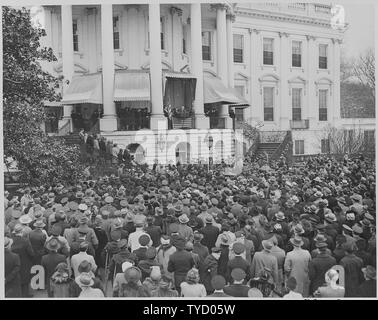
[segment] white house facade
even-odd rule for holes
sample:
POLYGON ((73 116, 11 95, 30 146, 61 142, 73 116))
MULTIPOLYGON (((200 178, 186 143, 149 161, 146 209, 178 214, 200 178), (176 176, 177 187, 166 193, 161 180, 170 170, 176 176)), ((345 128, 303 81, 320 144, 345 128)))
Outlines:
POLYGON ((46 103, 47 109, 60 110, 60 119, 54 131, 68 133, 83 128, 88 131, 97 132, 122 146, 140 145, 146 163, 166 163, 170 161, 195 162, 210 155, 215 162, 237 154, 243 149, 235 132, 242 120, 259 127, 263 133, 291 131, 294 154, 311 154, 323 152, 320 136, 323 128, 330 124, 340 127, 340 46, 344 31, 333 24, 332 7, 323 4, 295 3, 247 3, 231 4, 210 4, 82 5, 44 6, 46 36, 42 44, 52 48, 58 60, 43 67, 55 75, 63 75, 63 98, 61 104, 46 103))

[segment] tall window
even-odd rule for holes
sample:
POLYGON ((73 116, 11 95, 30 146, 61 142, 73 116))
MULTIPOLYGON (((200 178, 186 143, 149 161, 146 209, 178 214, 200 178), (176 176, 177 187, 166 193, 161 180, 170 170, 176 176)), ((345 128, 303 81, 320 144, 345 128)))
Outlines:
POLYGON ((272 87, 264 87, 264 89, 263 93, 264 93, 263 97, 264 101, 263 100, 264 110, 264 121, 274 121, 274 88, 272 87))
POLYGON ((295 140, 295 154, 298 155, 304 154, 304 140, 295 140))
POLYGON ((165 30, 164 21, 162 17, 160 19, 160 32, 161 46, 161 50, 165 50, 165 32, 164 32, 165 30))
POLYGON ((263 43, 263 64, 266 65, 273 65, 273 43, 274 39, 268 38, 264 38, 263 43))
POLYGON ((302 55, 301 48, 301 42, 299 41, 293 41, 292 44, 292 66, 295 67, 301 67, 301 53, 302 55))
POLYGON ((330 143, 329 139, 321 139, 321 153, 330 153, 330 143))
POLYGON ((206 32, 202 32, 202 56, 203 60, 207 60, 207 61, 211 60, 211 32, 209 31, 204 31, 206 32))
POLYGON ((295 120, 301 120, 301 101, 302 89, 298 88, 293 88, 292 91, 292 119, 295 120))
POLYGON ((243 122, 244 120, 244 109, 242 108, 235 108, 235 120, 239 122, 243 122))
POLYGON ((328 90, 324 89, 320 89, 322 90, 319 90, 319 121, 327 121, 327 102, 328 90))
POLYGON ((327 56, 328 46, 325 44, 320 44, 319 47, 319 69, 327 69, 327 56))
POLYGON ((244 36, 239 34, 234 34, 233 37, 233 52, 234 62, 237 63, 243 63, 243 54, 244 40, 244 36))
POLYGON ((113 19, 113 45, 114 49, 120 49, 120 44, 119 21, 119 16, 114 16, 113 19))
POLYGON ((77 20, 73 20, 73 48, 74 52, 78 52, 79 50, 79 41, 78 28, 78 24, 77 20))

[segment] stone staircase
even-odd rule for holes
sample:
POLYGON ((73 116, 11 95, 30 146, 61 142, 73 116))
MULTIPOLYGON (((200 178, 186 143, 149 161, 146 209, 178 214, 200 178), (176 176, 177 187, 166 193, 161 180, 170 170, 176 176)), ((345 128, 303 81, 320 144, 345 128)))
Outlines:
POLYGON ((256 153, 256 157, 262 159, 266 159, 267 157, 270 159, 272 155, 276 152, 277 149, 280 145, 280 143, 276 143, 272 142, 273 143, 260 143, 257 149, 256 153))

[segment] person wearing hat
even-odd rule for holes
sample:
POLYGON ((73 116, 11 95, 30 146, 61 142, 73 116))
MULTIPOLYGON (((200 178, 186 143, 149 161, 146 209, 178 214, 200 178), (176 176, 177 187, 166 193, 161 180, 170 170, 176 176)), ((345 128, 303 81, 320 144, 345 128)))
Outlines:
POLYGON ((345 297, 357 297, 357 289, 363 280, 363 275, 361 271, 363 267, 363 260, 355 255, 356 247, 355 243, 350 243, 346 242, 344 245, 345 252, 345 256, 341 259, 339 264, 344 268, 345 272, 345 297))
POLYGON ((4 237, 4 278, 5 286, 4 284, 5 294, 5 298, 18 298, 22 297, 20 272, 21 266, 20 258, 18 254, 12 252, 11 248, 13 243, 12 239, 8 237, 4 237))
POLYGON ((211 280, 211 285, 214 291, 213 293, 207 296, 207 297, 212 298, 227 297, 231 297, 225 293, 224 292, 224 288, 226 285, 227 284, 225 278, 221 275, 215 275, 211 280))
POLYGON ((87 261, 91 264, 92 268, 92 271, 95 272, 97 268, 95 261, 93 256, 87 253, 88 249, 89 249, 89 245, 87 242, 83 241, 82 243, 81 241, 79 248, 80 248, 80 252, 76 254, 74 254, 71 258, 71 266, 73 270, 74 274, 76 278, 79 274, 78 268, 82 261, 87 261))
POLYGON ((58 253, 58 251, 61 247, 60 242, 56 238, 52 238, 46 242, 46 248, 48 252, 47 254, 42 256, 41 261, 41 265, 44 269, 45 273, 45 281, 47 292, 49 297, 53 297, 52 292, 50 289, 50 278, 54 273, 58 264, 66 262, 66 256, 62 254, 58 253))
POLYGON ((113 297, 118 297, 119 295, 119 291, 122 285, 126 283, 126 280, 124 276, 125 271, 129 268, 135 265, 133 261, 126 260, 126 261, 122 263, 122 267, 121 265, 122 272, 117 273, 114 278, 113 285, 113 289, 112 287, 113 293, 113 297))
POLYGON ((297 285, 296 292, 300 293, 304 297, 308 297, 309 293, 309 284, 308 265, 311 259, 309 251, 302 249, 303 241, 301 237, 295 236, 289 240, 293 247, 293 250, 287 253, 284 265, 284 270, 288 277, 294 277, 297 281, 297 285))
POLYGON ((162 234, 162 230, 161 230, 160 226, 155 225, 155 218, 152 216, 148 216, 146 220, 147 221, 147 225, 144 230, 148 233, 152 241, 152 246, 156 248, 160 245, 160 238, 162 234))
POLYGON ((272 240, 263 240, 262 243, 263 250, 255 253, 252 261, 251 268, 251 277, 254 278, 258 277, 264 268, 268 268, 271 272, 272 277, 274 282, 277 286, 279 285, 278 270, 278 264, 277 257, 270 252, 274 246, 272 240))
POLYGON ((28 237, 29 233, 33 230, 29 226, 32 221, 32 219, 28 214, 24 214, 18 219, 19 223, 23 226, 23 235, 24 237, 28 237))
POLYGON ((313 257, 308 266, 309 270, 309 278, 311 282, 310 285, 310 293, 314 293, 324 282, 324 277, 326 272, 332 267, 337 264, 336 259, 332 256, 332 252, 328 249, 328 245, 326 242, 326 238, 318 234, 315 246, 316 246, 318 253, 313 257))
POLYGON ((347 225, 348 224, 343 224, 342 227, 342 234, 345 238, 346 239, 346 243, 353 245, 355 245, 356 241, 357 241, 353 236, 353 232, 352 228, 347 225))
POLYGON ((11 250, 14 253, 19 255, 20 261, 20 275, 21 281, 22 297, 29 297, 33 296, 29 293, 31 274, 30 270, 33 265, 34 257, 35 254, 33 250, 29 239, 23 236, 23 229, 24 227, 20 224, 16 224, 13 230, 11 250))
POLYGON ((156 257, 157 251, 155 247, 149 247, 146 252, 145 255, 145 259, 139 261, 137 265, 140 270, 141 270, 142 274, 141 282, 142 281, 143 282, 146 278, 150 276, 151 272, 151 271, 154 267, 158 267, 160 271, 162 270, 162 266, 156 261, 156 257))
POLYGON ((364 280, 358 288, 357 291, 357 297, 372 297, 376 298, 377 296, 376 291, 377 287, 376 280, 376 270, 373 266, 369 265, 368 265, 364 268, 362 268, 362 272, 364 277, 364 280))
POLYGON ((31 189, 28 187, 24 189, 24 193, 22 197, 21 196, 20 204, 23 209, 27 208, 32 201, 33 203, 33 197, 31 195, 31 189))
POLYGON ((53 274, 50 279, 50 291, 52 295, 52 297, 57 298, 66 298, 70 297, 71 292, 70 287, 71 289, 73 279, 70 276, 69 268, 67 264, 67 263, 62 262, 57 265, 53 274))
POLYGON ((139 247, 139 248, 133 251, 132 252, 136 255, 137 259, 137 261, 144 260, 146 259, 146 253, 147 249, 151 246, 151 239, 149 235, 147 234, 143 234, 139 237, 138 241, 140 246, 139 247))
POLYGON ((248 297, 248 292, 251 288, 248 286, 243 284, 245 280, 246 276, 246 274, 244 270, 239 268, 234 268, 231 273, 231 277, 233 281, 233 283, 229 285, 224 287, 224 293, 230 296, 235 297, 248 297))
POLYGON ((178 219, 179 223, 179 227, 178 234, 182 237, 188 242, 189 241, 193 241, 193 229, 186 224, 189 222, 189 219, 187 215, 185 214, 181 214, 178 219))
POLYGON ((220 231, 218 227, 213 226, 213 219, 210 215, 205 218, 205 227, 204 227, 198 231, 203 235, 203 238, 201 243, 207 247, 209 251, 210 252, 213 247, 214 247, 220 231))
POLYGON ((137 255, 135 253, 131 253, 128 248, 127 245, 128 244, 126 239, 120 239, 117 243, 118 250, 113 254, 110 260, 108 268, 109 268, 109 279, 113 279, 113 276, 118 273, 120 273, 122 269, 122 265, 125 261, 129 261, 134 263, 135 264, 137 263, 138 259, 137 255))
POLYGON ((160 239, 160 245, 157 249, 157 253, 156 258, 158 263, 162 266, 164 274, 168 275, 169 277, 173 277, 173 274, 168 271, 168 264, 170 256, 175 252, 176 252, 176 247, 171 244, 171 240, 169 236, 165 235, 162 235, 160 239))
POLYGON ((88 226, 89 219, 83 215, 78 222, 78 227, 73 231, 72 238, 72 243, 71 248, 73 252, 78 252, 79 247, 82 242, 84 241, 89 244, 88 253, 93 256, 95 255, 95 251, 98 246, 99 242, 96 235, 94 229, 88 226))
POLYGON ((17 208, 17 209, 12 210, 11 216, 11 220, 10 221, 7 225, 11 231, 12 230, 13 230, 17 224, 21 224, 19 223, 19 219, 22 215, 21 209, 20 211, 19 209, 21 208, 17 208))
POLYGON ((100 298, 104 297, 104 293, 98 288, 93 288, 94 282, 93 277, 88 273, 84 273, 84 272, 75 278, 75 280, 76 284, 80 287, 82 291, 80 293, 78 297, 78 298, 85 299, 96 298, 100 298))
POLYGON ((247 281, 250 277, 250 271, 251 265, 245 258, 245 251, 246 249, 244 244, 239 242, 235 242, 230 248, 231 253, 228 255, 234 257, 228 261, 227 266, 227 275, 226 279, 230 282, 231 282, 231 274, 233 269, 238 268, 242 269, 246 273, 247 281))
POLYGON ((134 266, 131 266, 125 270, 124 275, 126 281, 127 282, 122 284, 120 289, 119 292, 119 297, 148 297, 151 295, 150 294, 146 287, 141 284, 141 282, 142 274, 140 269, 134 266))
MULTIPOLYGON (((158 289, 161 277, 162 277, 161 271, 159 266, 154 265, 153 267, 152 265, 149 271, 149 275, 143 280, 143 285, 147 288, 150 293, 154 290, 158 289)), ((143 270, 141 269, 142 270, 142 274, 143 274, 143 270)))
POLYGON ((99 209, 100 214, 104 211, 108 211, 110 215, 110 219, 111 218, 114 216, 114 212, 118 209, 112 205, 114 201, 114 198, 110 196, 106 196, 104 200, 105 203, 106 204, 99 209))
POLYGON ((185 281, 186 276, 189 270, 193 268, 194 264, 193 256, 185 250, 185 245, 186 243, 184 238, 178 237, 174 244, 177 250, 171 255, 170 255, 167 268, 168 272, 174 273, 174 283, 177 291, 180 292, 180 286, 181 282, 185 281))
POLYGON ((169 275, 163 274, 159 282, 159 285, 157 289, 151 291, 151 297, 165 297, 174 298, 178 297, 178 293, 177 290, 172 289, 172 279, 169 275))
MULTIPOLYGON (((253 256, 255 252, 255 248, 253 242, 250 240, 246 238, 245 233, 244 231, 240 230, 236 232, 235 233, 235 242, 239 242, 243 244, 245 246, 245 250, 242 255, 244 259, 246 259, 247 262, 251 264, 252 262, 252 256, 253 256)), ((231 251, 229 256, 230 260, 234 257, 233 255, 233 251, 231 251)))
POLYGON ((219 262, 222 250, 218 247, 213 247, 210 254, 206 257, 203 263, 203 274, 201 274, 201 282, 205 285, 206 291, 208 295, 212 293, 213 289, 211 285, 211 280, 214 276, 218 274, 219 262))
POLYGON ((34 229, 30 232, 28 237, 32 247, 35 254, 34 259, 34 264, 39 265, 40 265, 42 256, 46 253, 45 250, 45 245, 47 238, 47 234, 45 230, 44 229, 46 225, 43 221, 44 220, 36 220, 33 224, 34 229))

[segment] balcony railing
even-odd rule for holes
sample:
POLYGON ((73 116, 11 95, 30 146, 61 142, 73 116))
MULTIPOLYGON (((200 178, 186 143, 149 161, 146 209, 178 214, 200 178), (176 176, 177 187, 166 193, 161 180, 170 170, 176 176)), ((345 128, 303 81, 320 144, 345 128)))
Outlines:
POLYGON ((318 13, 323 14, 327 14, 327 15, 331 14, 331 6, 327 5, 317 4, 313 5, 315 6, 315 12, 318 13))
POLYGON ((172 120, 172 129, 193 129, 194 127, 194 118, 190 117, 184 118, 177 118, 173 117, 172 120))
POLYGON ((290 128, 293 129, 308 129, 309 127, 309 120, 290 120, 290 128))
POLYGON ((304 3, 289 3, 288 5, 288 9, 292 10, 305 11, 306 7, 306 4, 304 3))

